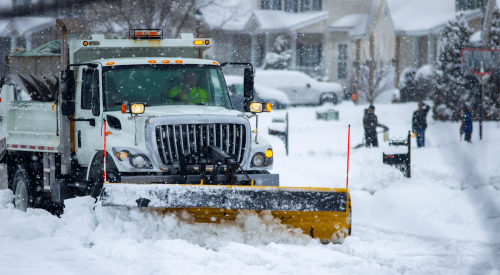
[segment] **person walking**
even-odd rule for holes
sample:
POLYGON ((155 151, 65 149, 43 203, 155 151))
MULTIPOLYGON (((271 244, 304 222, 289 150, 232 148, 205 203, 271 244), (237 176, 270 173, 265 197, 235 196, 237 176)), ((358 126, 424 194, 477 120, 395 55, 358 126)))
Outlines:
POLYGON ((413 115, 412 124, 412 131, 417 134, 416 135, 417 143, 417 148, 425 147, 425 131, 427 127, 426 117, 430 109, 430 106, 429 106, 424 103, 420 101, 418 104, 418 110, 415 111, 413 115))
POLYGON ((471 137, 473 128, 472 121, 472 117, 470 112, 467 107, 463 107, 461 111, 462 119, 462 123, 460 129, 460 142, 462 142, 462 137, 464 133, 466 135, 465 136, 464 140, 470 143, 471 141, 471 137))
POLYGON ((365 146, 368 147, 372 146, 374 147, 378 147, 378 141, 377 137, 376 126, 385 128, 383 129, 388 129, 387 127, 378 123, 378 120, 376 115, 374 114, 375 108, 372 104, 366 109, 364 110, 363 125, 364 125, 365 135, 365 146))

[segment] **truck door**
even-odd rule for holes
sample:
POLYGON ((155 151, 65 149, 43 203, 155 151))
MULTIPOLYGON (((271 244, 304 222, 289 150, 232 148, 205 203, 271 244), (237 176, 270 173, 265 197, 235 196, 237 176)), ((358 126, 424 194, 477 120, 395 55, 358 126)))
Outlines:
POLYGON ((88 166, 90 163, 95 151, 96 146, 100 141, 102 144, 102 135, 101 131, 102 121, 100 117, 101 110, 100 93, 100 70, 98 69, 82 67, 79 78, 80 84, 77 89, 76 99, 75 118, 80 119, 95 119, 95 126, 93 126, 87 121, 76 121, 74 129, 75 143, 75 150, 79 165, 88 166))

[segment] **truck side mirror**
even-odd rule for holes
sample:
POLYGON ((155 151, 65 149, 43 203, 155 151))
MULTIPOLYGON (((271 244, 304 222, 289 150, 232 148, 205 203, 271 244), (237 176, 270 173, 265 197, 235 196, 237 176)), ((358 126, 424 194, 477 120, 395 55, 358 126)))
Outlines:
POLYGON ((60 81, 59 90, 62 96, 61 111, 62 115, 67 116, 71 116, 75 114, 75 104, 74 100, 75 94, 75 85, 74 87, 75 80, 75 76, 74 71, 70 70, 61 70, 61 76, 60 81))
POLYGON ((250 68, 245 68, 244 71, 244 99, 245 97, 244 103, 244 107, 245 111, 249 112, 249 106, 253 99, 254 89, 254 79, 253 70, 250 68))

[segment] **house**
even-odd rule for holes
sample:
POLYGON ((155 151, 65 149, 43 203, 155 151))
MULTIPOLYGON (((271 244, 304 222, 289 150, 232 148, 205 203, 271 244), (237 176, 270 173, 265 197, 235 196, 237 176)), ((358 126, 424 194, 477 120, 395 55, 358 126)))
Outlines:
POLYGON ((291 63, 292 68, 314 75, 324 75, 324 70, 328 68, 322 65, 328 51, 326 47, 327 43, 327 25, 329 14, 326 7, 330 1, 326 0, 256 0, 253 5, 249 5, 250 10, 247 16, 243 16, 225 25, 213 28, 213 37, 217 45, 213 52, 213 58, 221 61, 242 62, 251 62, 257 66, 262 66, 266 53, 271 51, 276 37, 283 36, 287 38, 293 57, 291 63))
POLYGON ((12 0, 8 1, 3 1, 0 5, 0 11, 6 16, 0 20, 0 56, 0 75, 3 76, 5 68, 5 56, 14 54, 18 48, 28 50, 38 47, 52 40, 59 39, 59 30, 56 25, 56 18, 61 18, 67 26, 69 34, 82 33, 85 29, 85 21, 83 17, 83 8, 81 4, 77 5, 67 5, 65 1, 61 0, 48 0, 44 1, 32 0, 12 0))
POLYGON ((261 66, 266 53, 272 51, 272 45, 278 34, 287 37, 293 54, 291 68, 305 72, 311 75, 319 75, 331 81, 336 81, 348 88, 359 79, 357 66, 367 62, 372 62, 388 68, 393 72, 394 87, 398 87, 399 74, 407 67, 420 67, 427 64, 434 65, 439 55, 440 34, 448 20, 454 20, 457 14, 464 13, 471 28, 476 32, 482 29, 485 10, 488 4, 487 0, 363 0, 356 1, 345 0, 255 0, 248 14, 224 26, 213 28, 213 35, 218 47, 213 51, 213 58, 223 61, 242 62, 251 62, 257 66, 261 66))

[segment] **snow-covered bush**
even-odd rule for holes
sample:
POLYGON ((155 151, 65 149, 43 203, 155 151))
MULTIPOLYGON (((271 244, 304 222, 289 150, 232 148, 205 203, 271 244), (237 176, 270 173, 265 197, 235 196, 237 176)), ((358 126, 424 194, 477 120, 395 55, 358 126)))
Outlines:
POLYGON ((500 49, 500 13, 498 9, 495 9, 493 13, 490 31, 488 44, 490 48, 495 49, 500 49))
POLYGON ((272 51, 267 53, 264 59, 263 65, 263 69, 286 69, 290 67, 292 58, 292 52, 289 48, 288 39, 283 35, 278 35, 275 40, 272 51))
POLYGON ((416 69, 411 67, 408 67, 403 70, 400 76, 399 85, 400 94, 399 97, 399 102, 406 102, 414 100, 416 85, 415 77, 416 73, 416 69))
POLYGON ((472 33, 468 26, 465 16, 462 14, 456 17, 457 20, 449 21, 442 32, 441 51, 438 62, 438 67, 436 71, 436 82, 437 80, 436 92, 433 97, 434 102, 433 115, 434 119, 441 120, 451 120, 456 121, 461 118, 460 111, 463 106, 467 106, 470 108, 473 93, 471 87, 470 79, 464 77, 461 71, 461 49, 471 48, 470 41, 470 37, 472 33))
MULTIPOLYGON (((391 64, 387 64, 367 61, 357 66, 353 66, 353 70, 358 70, 359 74, 358 89, 358 102, 367 102, 373 104, 378 97, 383 93, 391 89, 394 85, 394 66, 391 64)), ((357 75, 353 71, 352 75, 357 75)))
POLYGON ((436 76, 434 67, 431 65, 424 65, 416 71, 415 77, 415 81, 416 85, 414 99, 416 101, 420 101, 431 98, 434 95, 436 87, 436 76))

